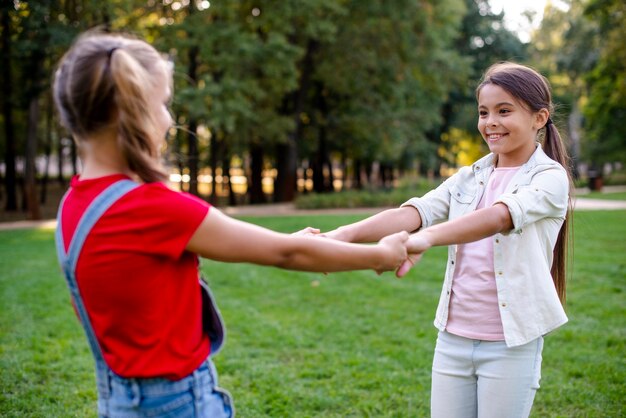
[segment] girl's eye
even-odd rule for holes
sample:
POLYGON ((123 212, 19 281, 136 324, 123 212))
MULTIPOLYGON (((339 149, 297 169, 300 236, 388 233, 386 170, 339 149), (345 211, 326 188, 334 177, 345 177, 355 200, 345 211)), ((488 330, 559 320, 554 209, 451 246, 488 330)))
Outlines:
POLYGON ((482 110, 480 111, 479 112, 479 116, 481 116, 482 117, 487 115, 487 112, 482 110))
POLYGON ((510 113, 510 110, 508 109, 500 109, 500 113, 503 114, 510 113))

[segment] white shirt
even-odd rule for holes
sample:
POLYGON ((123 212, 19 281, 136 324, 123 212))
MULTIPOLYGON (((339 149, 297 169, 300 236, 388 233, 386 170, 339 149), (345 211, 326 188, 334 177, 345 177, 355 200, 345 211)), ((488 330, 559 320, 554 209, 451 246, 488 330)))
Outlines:
MULTIPOLYGON (((455 267, 452 285, 448 319, 446 329, 450 333, 472 339, 491 341, 504 341, 504 333, 499 308, 494 267, 494 246, 492 236, 483 239, 457 246, 455 267)), ((516 175, 520 167, 496 167, 489 177, 483 194, 476 209, 480 209, 491 206, 504 192, 511 179, 516 175)))
MULTIPOLYGON (((496 281, 498 303, 506 343, 509 347, 523 345, 553 330, 567 322, 567 317, 560 302, 550 273, 557 236, 566 216, 568 205, 569 182, 564 168, 545 154, 538 145, 536 151, 511 180, 504 192, 494 203, 504 203, 509 209, 514 227, 511 232, 492 236, 494 251, 494 269, 496 281)), ((419 198, 412 198, 401 206, 414 206, 420 214, 423 228, 458 217, 475 210, 484 192, 488 177, 494 168, 494 154, 489 154, 468 167, 464 167, 434 190, 419 198)), ((452 244, 448 251, 448 261, 441 295, 434 323, 439 330, 445 330, 448 318, 451 287, 455 269, 457 246, 452 244)))

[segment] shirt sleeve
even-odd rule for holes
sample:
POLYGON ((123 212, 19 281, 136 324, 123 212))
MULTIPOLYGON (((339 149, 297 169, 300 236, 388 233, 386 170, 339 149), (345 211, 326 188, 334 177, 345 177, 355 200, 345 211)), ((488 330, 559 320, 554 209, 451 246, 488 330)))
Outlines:
POLYGON ((169 189, 164 183, 151 183, 141 186, 139 198, 134 200, 137 206, 130 209, 134 212, 132 216, 135 230, 144 235, 140 240, 149 245, 149 252, 162 256, 173 258, 179 258, 184 251, 190 239, 206 216, 210 208, 208 203, 190 194, 169 189))
POLYGON ((422 197, 415 197, 410 199, 401 205, 401 207, 412 206, 418 211, 421 218, 421 228, 425 228, 438 223, 448 220, 451 200, 451 191, 458 180, 463 170, 468 169, 465 167, 449 178, 436 188, 428 192, 422 197))
POLYGON ((569 197, 569 183, 566 172, 561 166, 546 169, 534 175, 529 184, 520 186, 511 192, 501 195, 494 203, 503 203, 508 207, 514 227, 509 233, 521 233, 523 227, 545 218, 565 218, 567 212, 569 197))

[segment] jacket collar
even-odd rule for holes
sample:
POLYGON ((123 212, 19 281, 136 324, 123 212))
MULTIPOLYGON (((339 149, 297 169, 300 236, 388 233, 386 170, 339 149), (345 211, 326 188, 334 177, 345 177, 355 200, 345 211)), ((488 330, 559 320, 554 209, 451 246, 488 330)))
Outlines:
MULTIPOLYGON (((520 171, 524 172, 528 172, 537 166, 542 165, 559 165, 559 163, 553 160, 545 154, 540 144, 536 142, 536 149, 527 162, 520 167, 520 171)), ((472 163, 472 171, 475 173, 487 169, 492 170, 495 165, 495 154, 491 153, 472 163)))

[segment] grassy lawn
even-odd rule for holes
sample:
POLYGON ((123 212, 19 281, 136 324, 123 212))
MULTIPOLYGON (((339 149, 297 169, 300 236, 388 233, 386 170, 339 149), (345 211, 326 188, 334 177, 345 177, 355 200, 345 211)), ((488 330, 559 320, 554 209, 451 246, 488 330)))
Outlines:
MULTIPOLYGON (((428 417, 430 369, 436 333, 432 324, 445 262, 445 250, 438 247, 425 256, 420 265, 401 281, 388 273, 379 277, 373 271, 325 275, 281 271, 273 268, 223 264, 204 260, 203 265, 227 322, 228 336, 224 350, 215 358, 222 385, 231 391, 240 417, 428 417)), ((52 231, 42 230, 0 231, 0 417, 95 417, 95 389, 89 348, 72 310, 65 284, 57 266, 52 231)), ((574 277, 569 281, 568 304, 570 323, 546 338, 543 374, 532 417, 623 417, 626 392, 625 257, 626 211, 576 212, 574 277)), ((309 224, 326 229, 360 218, 345 215, 246 219, 273 229, 290 232, 309 224)))
POLYGON ((596 199, 613 200, 626 200, 626 192, 612 192, 610 193, 604 192, 593 191, 588 193, 584 194, 577 195, 577 197, 586 198, 596 199))

